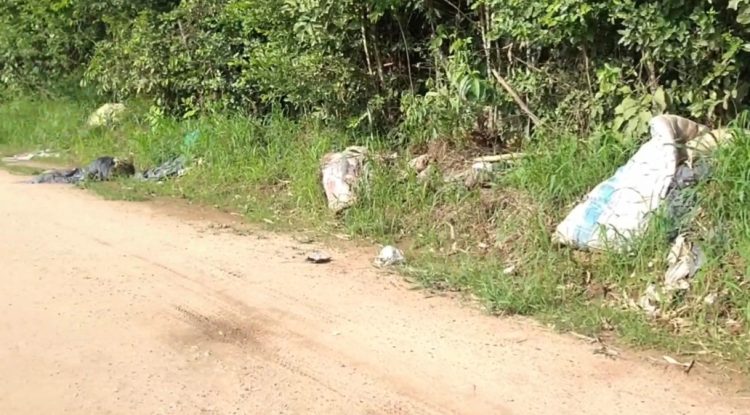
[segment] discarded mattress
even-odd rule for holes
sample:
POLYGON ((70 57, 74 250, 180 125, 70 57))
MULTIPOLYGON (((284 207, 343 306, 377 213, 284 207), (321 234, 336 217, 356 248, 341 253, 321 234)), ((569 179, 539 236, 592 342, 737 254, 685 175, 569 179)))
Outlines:
POLYGON ((45 172, 31 180, 31 183, 64 183, 73 184, 82 182, 86 180, 101 181, 106 181, 119 176, 131 176, 135 174, 135 169, 131 161, 106 156, 98 158, 85 167, 65 170, 56 170, 45 172))
MULTIPOLYGON (((715 147, 726 135, 710 131, 707 127, 684 118, 671 115, 660 115, 650 121, 650 138, 624 166, 620 167, 613 176, 596 186, 568 215, 556 228, 553 241, 583 249, 621 249, 633 238, 639 236, 646 228, 650 214, 658 208, 670 190, 675 187, 675 178, 679 167, 686 161, 692 162, 698 151, 707 151, 715 147), (701 143, 697 149, 694 143, 701 143)), ((678 187, 682 188, 693 179, 694 170, 682 172, 691 177, 682 177, 683 181, 678 187)))

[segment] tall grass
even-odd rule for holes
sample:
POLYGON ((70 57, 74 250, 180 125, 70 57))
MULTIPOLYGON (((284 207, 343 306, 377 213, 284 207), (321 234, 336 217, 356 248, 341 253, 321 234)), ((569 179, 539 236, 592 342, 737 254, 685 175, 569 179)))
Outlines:
POLYGON ((0 148, 3 152, 47 148, 63 151, 72 163, 83 163, 99 155, 134 156, 138 168, 152 166, 178 154, 191 154, 194 163, 188 175, 159 186, 125 182, 117 195, 128 198, 156 194, 187 198, 243 214, 251 220, 270 219, 278 225, 348 234, 382 243, 396 243, 407 249, 411 263, 406 273, 428 288, 461 291, 475 298, 491 313, 537 315, 564 329, 574 329, 594 334, 613 329, 622 341, 641 346, 664 348, 683 353, 702 352, 747 366, 750 297, 747 277, 750 264, 750 212, 745 206, 750 198, 750 142, 742 136, 716 153, 711 179, 696 188, 701 211, 688 232, 706 253, 707 263, 693 280, 691 291, 661 306, 666 317, 654 320, 628 305, 650 284, 662 281, 671 225, 664 217, 656 217, 645 236, 635 242, 629 255, 584 253, 551 244, 549 236, 555 225, 588 190, 611 174, 632 155, 640 143, 603 130, 586 139, 573 136, 541 136, 526 145, 527 158, 499 174, 488 189, 469 189, 444 183, 439 177, 421 183, 408 173, 406 156, 390 162, 374 162, 356 205, 338 217, 328 212, 320 183, 320 158, 327 152, 353 144, 366 144, 373 151, 385 150, 386 143, 312 121, 292 121, 277 113, 260 119, 236 115, 216 115, 181 121, 154 113, 146 103, 131 103, 127 117, 117 127, 90 129, 84 126, 87 115, 97 106, 91 98, 49 100, 21 99, 0 104, 0 148), (185 144, 185 136, 199 134, 194 145, 185 144), (711 305, 704 300, 715 293, 717 300, 711 305))

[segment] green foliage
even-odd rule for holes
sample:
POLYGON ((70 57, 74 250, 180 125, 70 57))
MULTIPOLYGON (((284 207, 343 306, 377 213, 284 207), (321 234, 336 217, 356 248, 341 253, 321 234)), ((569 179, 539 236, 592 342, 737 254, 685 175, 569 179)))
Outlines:
MULTIPOLYGON (((476 63, 470 52, 471 39, 457 39, 453 38, 449 48, 449 55, 441 64, 445 79, 429 80, 426 83, 427 92, 423 95, 408 93, 403 96, 401 103, 404 119, 400 130, 408 139, 404 141, 416 144, 424 143, 434 139, 466 136, 474 129, 478 116, 486 105, 490 103, 494 97, 493 88, 475 68, 476 63)), ((434 49, 442 46, 443 37, 436 37, 431 44, 434 49)))
POLYGON ((496 82, 493 70, 503 77, 538 116, 558 130, 590 133, 592 125, 606 123, 632 137, 642 134, 648 114, 675 111, 711 123, 726 121, 747 105, 750 5, 747 0, 720 2, 664 0, 645 2, 637 0, 478 0, 466 3, 416 2, 412 0, 229 0, 145 1, 9 0, 0 5, 0 81, 4 90, 21 90, 68 76, 81 77, 110 99, 125 99, 142 94, 167 110, 191 117, 202 111, 230 109, 263 114, 277 107, 294 114, 311 114, 328 121, 347 120, 352 127, 384 131, 400 124, 401 139, 424 141, 438 137, 461 139, 486 127, 485 135, 503 136, 526 135, 530 126, 507 90, 496 82), (477 122, 492 113, 491 126, 477 122))
POLYGON ((147 6, 156 10, 165 10, 176 0, 103 0, 97 1, 75 0, 6 0, 0 4, 0 87, 17 91, 48 86, 62 78, 79 77, 88 64, 96 44, 107 37, 107 22, 117 20, 126 21, 141 9, 147 6))

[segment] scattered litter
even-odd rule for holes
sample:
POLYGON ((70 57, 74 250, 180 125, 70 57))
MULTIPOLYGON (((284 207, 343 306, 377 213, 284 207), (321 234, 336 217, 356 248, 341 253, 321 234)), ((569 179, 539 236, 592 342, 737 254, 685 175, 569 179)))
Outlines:
POLYGON ((181 177, 187 172, 186 161, 185 157, 181 156, 167 161, 156 167, 149 169, 138 176, 141 180, 158 181, 162 181, 168 178, 175 177, 181 177))
POLYGON ((690 372, 693 368, 695 364, 695 360, 690 360, 692 361, 688 363, 684 363, 680 362, 673 358, 669 356, 663 356, 662 358, 670 365, 678 366, 682 367, 686 374, 689 374, 690 372))
POLYGON ((708 128, 685 118, 672 115, 661 115, 651 119, 650 124, 651 139, 643 145, 625 165, 619 168, 613 176, 598 185, 588 193, 583 202, 576 206, 558 226, 552 239, 557 242, 585 249, 622 248, 632 238, 642 233, 647 224, 649 213, 657 209, 666 196, 676 174, 681 160, 686 158, 684 145, 697 138, 702 140, 705 135, 711 133, 708 128))
POLYGON ((492 173, 494 169, 494 167, 492 163, 484 161, 477 161, 472 164, 472 170, 473 170, 479 173, 492 173))
POLYGON ((126 109, 125 105, 120 103, 108 103, 103 105, 90 115, 86 124, 90 127, 99 127, 113 124, 119 121, 119 117, 126 109))
POLYGON ((473 160, 475 162, 481 162, 494 163, 510 161, 515 161, 525 157, 525 153, 510 153, 506 154, 478 157, 473 160))
POLYGON ((430 165, 432 161, 432 156, 428 154, 423 154, 413 159, 408 163, 409 167, 415 171, 416 173, 420 173, 426 170, 430 165))
POLYGON ((571 335, 578 338, 586 341, 589 343, 599 343, 600 339, 593 337, 588 336, 575 332, 570 332, 571 335))
POLYGON ((706 180, 710 174, 710 163, 706 160, 700 160, 691 166, 684 164, 679 166, 671 184, 664 202, 666 206, 666 214, 673 226, 668 232, 668 236, 670 240, 675 239, 683 229, 687 228, 697 214, 698 198, 693 186, 697 183, 706 180))
POLYGON ((35 158, 50 158, 59 157, 60 155, 59 153, 55 153, 48 149, 29 153, 25 153, 3 158, 2 161, 5 162, 14 162, 29 161, 35 158))
POLYGON ((703 254, 698 247, 687 242, 685 235, 679 235, 670 250, 667 260, 670 266, 665 274, 664 281, 664 286, 667 291, 689 290, 690 286, 688 279, 693 277, 697 272, 704 260, 703 254))
POLYGON ((593 351, 594 354, 599 354, 611 359, 615 359, 619 357, 621 353, 617 350, 603 343, 600 343, 600 346, 593 351))
POLYGON ((328 202, 328 207, 335 212, 339 212, 353 205, 356 201, 356 187, 362 174, 365 159, 367 155, 367 149, 363 147, 354 146, 346 148, 343 152, 325 154, 323 158, 322 163, 322 180, 328 202))
POLYGON ((657 317, 660 312, 659 305, 661 302, 661 296, 657 289, 656 285, 650 284, 646 289, 643 295, 641 296, 637 305, 643 310, 651 317, 657 317))
POLYGON ((379 155, 378 157, 381 161, 386 162, 395 162, 399 157, 399 153, 397 152, 392 152, 392 153, 385 155, 379 155))
POLYGON ((332 258, 329 254, 321 251, 313 251, 306 256, 306 261, 317 264, 323 264, 331 262, 332 258))
POLYGON ((516 266, 514 265, 512 265, 507 267, 502 271, 503 275, 511 275, 515 274, 516 270, 516 266))
POLYGON ((414 171, 417 175, 417 180, 421 182, 425 182, 432 176, 435 169, 433 162, 433 157, 428 154, 423 154, 411 160, 408 164, 409 168, 414 171))
POLYGON ((466 177, 464 181, 464 186, 469 189, 472 189, 478 186, 483 186, 487 184, 491 181, 492 177, 491 171, 484 170, 480 170, 472 168, 469 173, 466 177))
POLYGON ((405 258, 402 251, 395 247, 389 245, 382 248, 377 258, 375 259, 374 264, 377 267, 386 267, 398 265, 402 265, 405 261, 405 258))
POLYGON ((604 343, 601 338, 597 337, 592 337, 581 334, 574 332, 569 333, 574 336, 591 344, 596 344, 600 345, 592 352, 595 354, 600 354, 608 358, 614 359, 620 356, 621 352, 618 350, 604 343))
POLYGON ((106 156, 98 158, 83 168, 78 168, 47 171, 32 179, 30 183, 59 183, 76 184, 86 180, 101 181, 107 181, 117 177, 128 177, 132 176, 142 181, 162 181, 171 177, 184 175, 187 171, 186 159, 182 156, 169 160, 158 166, 141 173, 136 174, 134 164, 129 160, 106 156))
POLYGON ((435 169, 434 165, 429 165, 429 166, 417 174, 417 180, 421 182, 424 182, 428 180, 433 174, 435 170, 435 169))
POLYGON ((73 168, 75 169, 63 170, 52 170, 46 171, 32 179, 30 183, 34 184, 47 183, 67 183, 72 184, 82 182, 85 178, 84 170, 79 168, 73 168))
POLYGON ((487 162, 476 162, 469 168, 461 172, 447 175, 443 180, 447 183, 455 183, 462 182, 466 188, 471 189, 479 185, 484 185, 490 182, 492 178, 494 168, 492 164, 487 162))
POLYGON ((101 181, 107 181, 113 178, 123 176, 131 176, 135 174, 135 169, 131 161, 105 156, 96 159, 87 166, 83 168, 77 168, 65 170, 54 170, 45 172, 31 180, 31 183, 37 184, 42 183, 64 183, 73 184, 82 182, 86 180, 101 181))
POLYGON ((181 148, 182 154, 190 153, 193 151, 198 142, 200 138, 200 130, 193 130, 185 135, 183 138, 183 142, 181 148))
POLYGON ((718 294, 716 293, 709 293, 709 294, 705 296, 703 300, 704 304, 711 306, 715 304, 717 299, 718 299, 718 294))

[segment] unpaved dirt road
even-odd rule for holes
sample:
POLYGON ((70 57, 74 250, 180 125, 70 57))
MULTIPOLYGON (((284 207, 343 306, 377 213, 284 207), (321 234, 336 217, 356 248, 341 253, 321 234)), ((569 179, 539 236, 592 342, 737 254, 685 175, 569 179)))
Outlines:
POLYGON ((210 230, 208 221, 145 203, 109 202, 72 187, 19 184, 21 177, 0 173, 0 414, 600 414, 745 414, 748 401, 691 376, 634 358, 613 360, 592 353, 593 346, 569 337, 557 335, 524 320, 491 318, 451 300, 405 289, 397 277, 375 272, 360 250, 334 251, 335 261, 326 265, 304 264, 304 251, 313 248, 288 237, 263 233, 244 235, 210 230))

